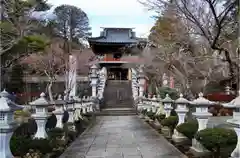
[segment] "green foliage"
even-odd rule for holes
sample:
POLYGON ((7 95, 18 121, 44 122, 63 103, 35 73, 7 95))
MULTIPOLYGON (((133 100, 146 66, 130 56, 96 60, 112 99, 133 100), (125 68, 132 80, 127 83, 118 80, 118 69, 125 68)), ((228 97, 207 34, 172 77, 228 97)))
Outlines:
POLYGON ((170 116, 166 118, 161 121, 161 125, 164 126, 166 126, 170 128, 172 132, 174 130, 178 122, 178 117, 176 116, 170 116))
POLYGON ((14 156, 19 156, 23 157, 28 152, 30 147, 29 145, 31 142, 31 138, 26 136, 17 136, 13 135, 10 141, 10 146, 11 152, 12 152, 14 156))
POLYGON ((156 114, 151 111, 147 112, 146 114, 150 119, 155 120, 156 116, 154 115, 156 114))
POLYGON ((174 89, 167 87, 161 87, 160 86, 159 91, 161 98, 165 98, 167 93, 168 94, 170 94, 168 95, 172 98, 170 99, 176 100, 178 97, 178 91, 177 93, 176 89, 174 89))
POLYGON ((54 139, 52 138, 56 139, 54 138, 60 138, 64 136, 64 132, 62 128, 54 128, 48 131, 49 140, 50 139, 54 139))
POLYGON ((39 151, 40 153, 44 155, 48 153, 51 153, 52 152, 52 148, 50 144, 50 141, 47 139, 34 139, 29 143, 29 147, 35 151, 39 151))
POLYGON ((176 127, 176 130, 181 133, 185 136, 190 139, 193 139, 195 135, 198 130, 198 124, 197 120, 191 120, 187 122, 181 124, 176 127))
POLYGON ((165 117, 165 114, 161 114, 157 116, 156 117, 156 118, 159 122, 160 124, 162 120, 165 119, 166 115, 165 117))
POLYGON ((144 115, 148 114, 147 113, 147 109, 144 109, 140 112, 144 115))
POLYGON ((218 158, 223 155, 228 154, 225 156, 229 156, 229 155, 233 150, 235 147, 237 143, 237 137, 236 132, 230 129, 218 128, 208 128, 198 132, 196 135, 196 139, 207 149, 213 152, 215 158, 218 158))

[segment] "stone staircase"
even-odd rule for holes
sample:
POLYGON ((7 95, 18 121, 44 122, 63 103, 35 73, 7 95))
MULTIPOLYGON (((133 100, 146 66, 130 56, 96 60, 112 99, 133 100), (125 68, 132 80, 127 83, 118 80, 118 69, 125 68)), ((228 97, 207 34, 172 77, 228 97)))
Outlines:
POLYGON ((133 106, 133 102, 131 85, 131 81, 125 80, 110 80, 108 81, 107 81, 104 93, 104 105, 101 110, 101 112, 97 115, 102 115, 107 116, 105 115, 114 116, 135 115, 136 115, 136 111, 134 107, 133 106))

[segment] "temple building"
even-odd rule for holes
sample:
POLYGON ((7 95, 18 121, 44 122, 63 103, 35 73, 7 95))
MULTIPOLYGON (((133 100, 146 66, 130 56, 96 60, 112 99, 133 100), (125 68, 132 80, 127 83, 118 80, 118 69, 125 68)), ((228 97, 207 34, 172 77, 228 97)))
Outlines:
POLYGON ((106 67, 107 69, 108 76, 108 80, 131 80, 131 73, 130 66, 131 68, 131 63, 139 63, 141 62, 137 56, 141 53, 142 47, 143 49, 146 45, 146 39, 136 37, 136 33, 133 30, 133 28, 104 28, 101 32, 99 37, 89 38, 88 41, 93 52, 99 57, 98 60, 94 61, 99 67, 106 67))

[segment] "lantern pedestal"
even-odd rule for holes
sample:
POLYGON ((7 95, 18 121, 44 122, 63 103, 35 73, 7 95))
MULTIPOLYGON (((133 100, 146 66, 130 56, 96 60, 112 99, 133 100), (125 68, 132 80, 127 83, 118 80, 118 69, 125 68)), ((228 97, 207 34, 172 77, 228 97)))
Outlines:
MULTIPOLYGON (((210 151, 203 147, 201 143, 199 142, 194 138, 192 141, 192 147, 190 148, 190 152, 194 154, 196 156, 205 156, 210 154, 210 151)), ((207 112, 199 113, 201 112, 196 112, 192 114, 195 116, 196 116, 198 123, 198 131, 205 129, 206 129, 208 120, 209 117, 213 115, 212 114, 207 112)))
POLYGON ((35 119, 37 126, 37 131, 34 137, 35 138, 42 138, 44 139, 48 137, 45 129, 46 124, 48 116, 43 116, 33 115, 34 120, 35 119))
POLYGON ((179 132, 178 132, 175 128, 174 133, 172 136, 172 140, 176 143, 180 143, 188 140, 188 138, 181 133, 179 132))
POLYGON ((166 118, 170 116, 171 114, 172 108, 164 108, 165 113, 166 115, 165 114, 166 118))
POLYGON ((1 131, 0 136, 1 143, 0 144, 0 152, 1 158, 12 158, 14 157, 11 152, 10 147, 10 140, 12 136, 13 132, 13 129, 4 129, 0 128, 1 131))
POLYGON ((205 148, 204 148, 202 144, 194 138, 193 140, 192 138, 192 146, 190 148, 190 152, 196 156, 196 157, 200 157, 209 155, 211 152, 205 148))
POLYGON ((63 128, 62 117, 63 119, 64 111, 53 111, 53 112, 57 119, 56 127, 59 128, 63 128))

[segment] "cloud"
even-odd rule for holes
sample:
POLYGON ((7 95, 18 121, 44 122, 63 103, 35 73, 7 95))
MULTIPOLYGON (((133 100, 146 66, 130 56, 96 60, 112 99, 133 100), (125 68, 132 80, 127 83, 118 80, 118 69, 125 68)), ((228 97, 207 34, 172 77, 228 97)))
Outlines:
POLYGON ((137 36, 142 36, 146 37, 148 35, 150 28, 154 25, 154 21, 151 17, 153 14, 153 12, 149 12, 143 5, 138 2, 138 0, 123 0, 119 1, 111 0, 49 0, 48 2, 56 7, 62 4, 67 4, 76 6, 80 8, 85 11, 88 15, 90 20, 90 24, 92 28, 92 35, 95 36, 99 36, 101 29, 100 27, 134 27, 137 34, 137 36))

